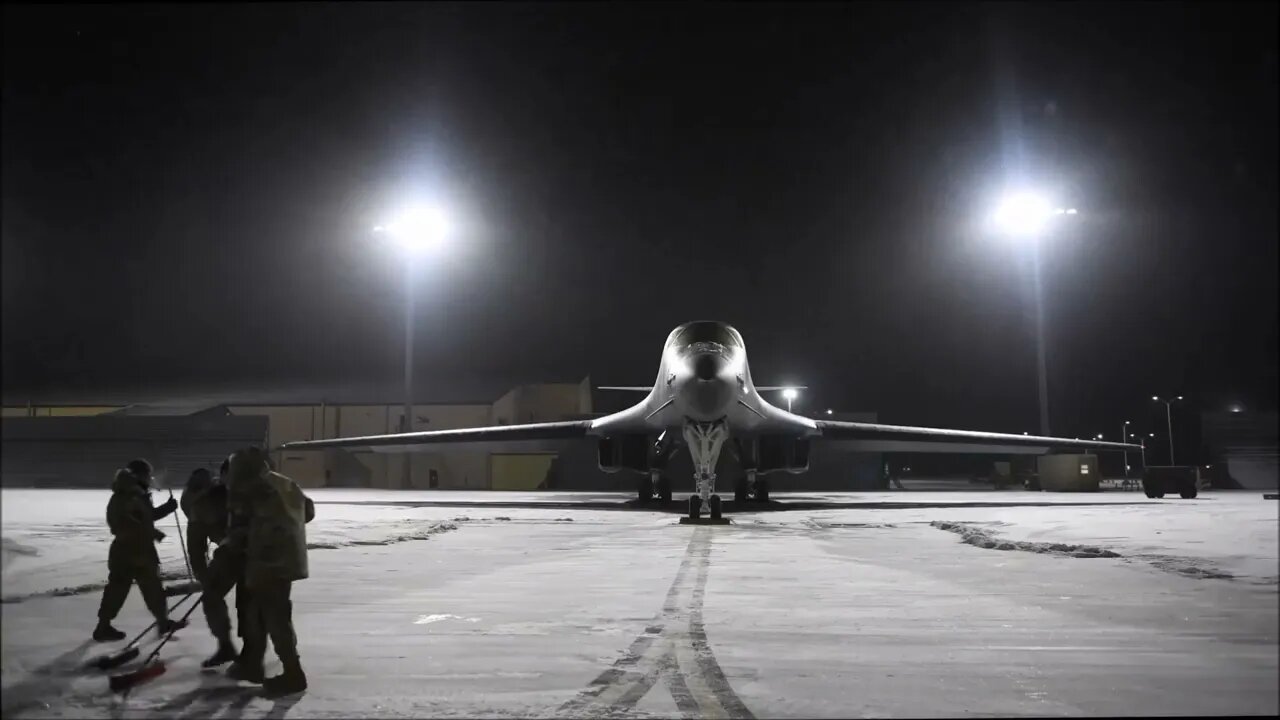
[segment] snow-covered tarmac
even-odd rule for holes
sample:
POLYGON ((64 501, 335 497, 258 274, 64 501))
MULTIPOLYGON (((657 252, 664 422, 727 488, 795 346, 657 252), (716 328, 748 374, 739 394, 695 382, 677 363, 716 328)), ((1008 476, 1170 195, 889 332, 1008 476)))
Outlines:
MULTIPOLYGON (((192 626, 162 650, 169 671, 124 699, 109 694, 105 675, 80 669, 86 659, 120 646, 88 642, 106 572, 105 491, 3 490, 3 717, 884 717, 1104 715, 1275 715, 1280 709, 1277 579, 1278 503, 1253 492, 1204 492, 1197 500, 1148 500, 1139 493, 901 492, 775 495, 792 510, 737 513, 731 526, 681 526, 673 513, 627 509, 626 496, 586 493, 489 493, 316 490, 317 518, 309 527, 311 578, 294 586, 295 623, 310 690, 275 702, 198 665, 214 648, 197 609, 192 626)), ((169 538, 160 545, 167 575, 186 575, 172 519, 165 520, 169 538)), ((135 590, 116 626, 133 634, 150 622, 135 590)))

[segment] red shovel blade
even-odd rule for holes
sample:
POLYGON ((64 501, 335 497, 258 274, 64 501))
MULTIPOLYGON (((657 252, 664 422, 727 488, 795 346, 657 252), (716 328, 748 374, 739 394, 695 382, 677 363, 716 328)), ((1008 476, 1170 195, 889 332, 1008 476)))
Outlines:
POLYGON ((163 661, 158 661, 132 672, 111 676, 109 680, 111 691, 116 692, 123 692, 148 681, 164 673, 166 669, 163 661))

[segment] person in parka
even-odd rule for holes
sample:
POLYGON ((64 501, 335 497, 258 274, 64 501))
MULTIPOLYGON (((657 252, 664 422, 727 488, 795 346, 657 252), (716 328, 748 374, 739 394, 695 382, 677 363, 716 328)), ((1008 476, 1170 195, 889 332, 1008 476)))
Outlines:
POLYGON ((230 545, 243 545, 245 554, 244 586, 250 595, 250 605, 244 620, 244 649, 228 673, 238 679, 262 682, 268 694, 279 695, 305 691, 308 682, 300 664, 292 621, 291 589, 293 582, 309 577, 305 526, 314 516, 314 505, 293 480, 272 470, 264 450, 252 447, 232 454, 228 476, 228 492, 232 521, 228 536, 230 545), (268 635, 284 668, 282 675, 263 680, 263 663, 268 635))
MULTIPOLYGON (((214 480, 208 470, 201 468, 193 472, 183 493, 180 505, 188 519, 187 538, 193 573, 202 586, 202 607, 208 626, 218 643, 217 652, 202 663, 202 667, 211 668, 235 660, 238 653, 231 639, 231 624, 225 597, 241 581, 244 568, 243 553, 223 546, 226 540, 229 522, 227 490, 225 482, 226 461, 218 479, 214 480), (210 563, 207 558, 209 542, 217 545, 210 563)), ((243 605, 242 593, 237 592, 237 610, 243 605)), ((243 636, 243 621, 239 629, 243 636)))
POLYGON ((124 603, 132 586, 136 582, 148 608, 156 619, 158 633, 162 636, 187 625, 184 621, 169 620, 167 604, 159 574, 159 557, 154 545, 165 537, 153 524, 174 511, 179 504, 172 497, 159 507, 153 507, 150 498, 151 466, 146 460, 131 461, 126 469, 118 470, 112 483, 112 495, 106 508, 106 520, 114 538, 109 549, 108 562, 108 581, 104 590, 98 613, 98 624, 93 633, 93 640, 104 642, 122 640, 126 635, 111 625, 124 603))

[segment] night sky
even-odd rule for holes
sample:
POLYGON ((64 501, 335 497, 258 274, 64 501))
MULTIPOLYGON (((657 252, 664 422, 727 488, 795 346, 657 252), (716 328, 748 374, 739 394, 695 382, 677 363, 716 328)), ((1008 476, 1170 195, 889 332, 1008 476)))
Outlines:
POLYGON ((1199 409, 1274 408, 1277 392, 1277 5, 1214 3, 1085 4, 616 5, 408 4, 3 7, 3 377, 5 402, 217 389, 251 392, 401 382, 404 294, 401 259, 369 230, 412 197, 446 206, 457 227, 448 248, 424 261, 418 279, 418 383, 425 400, 451 388, 592 377, 598 385, 651 383, 666 332, 687 319, 725 319, 743 331, 758 384, 806 383, 811 389, 799 406, 877 411, 882 421, 1019 432, 1036 429, 1035 355, 1027 249, 986 232, 982 223, 1004 186, 1021 181, 1044 187, 1081 214, 1056 226, 1044 242, 1052 422, 1056 434, 1111 433, 1126 419, 1153 426, 1151 394, 1185 394, 1199 409))

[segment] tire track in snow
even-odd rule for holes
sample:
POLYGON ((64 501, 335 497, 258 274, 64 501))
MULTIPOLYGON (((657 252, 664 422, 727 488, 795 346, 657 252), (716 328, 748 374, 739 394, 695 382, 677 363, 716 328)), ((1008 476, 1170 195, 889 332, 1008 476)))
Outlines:
POLYGON ((594 679, 576 697, 559 707, 559 715, 567 716, 616 717, 636 713, 635 707, 661 679, 683 717, 737 718, 750 719, 755 717, 733 690, 709 645, 703 621, 703 608, 713 534, 706 528, 697 528, 665 599, 662 612, 631 644, 613 664, 594 679))

